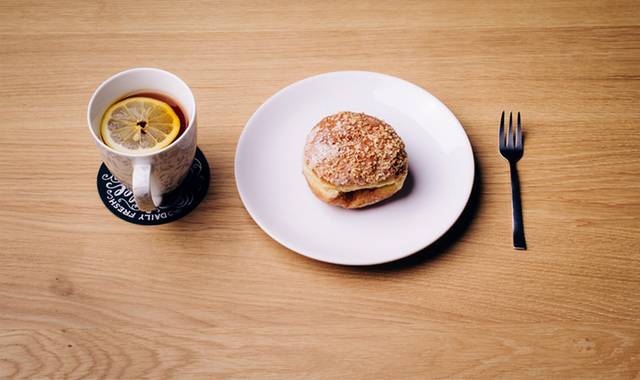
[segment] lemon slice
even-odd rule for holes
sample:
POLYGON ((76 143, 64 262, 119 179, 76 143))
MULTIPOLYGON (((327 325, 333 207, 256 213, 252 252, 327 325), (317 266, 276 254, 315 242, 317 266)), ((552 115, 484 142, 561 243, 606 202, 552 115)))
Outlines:
POLYGON ((104 114, 101 125, 101 136, 106 145, 116 150, 128 153, 140 154, 159 150, 171 144, 176 138, 180 130, 180 121, 177 115, 167 103, 148 97, 131 97, 118 102, 111 106, 104 114))

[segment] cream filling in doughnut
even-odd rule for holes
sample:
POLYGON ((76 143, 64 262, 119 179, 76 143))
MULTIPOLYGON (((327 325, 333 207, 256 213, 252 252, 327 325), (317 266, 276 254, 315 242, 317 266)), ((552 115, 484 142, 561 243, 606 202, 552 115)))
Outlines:
POLYGON ((319 178, 310 168, 305 165, 303 169, 303 173, 307 179, 317 191, 321 192, 326 197, 332 199, 336 198, 342 193, 346 193, 370 189, 375 189, 384 187, 393 188, 397 186, 398 178, 391 181, 387 181, 379 184, 368 186, 359 187, 355 186, 345 187, 337 187, 319 178))

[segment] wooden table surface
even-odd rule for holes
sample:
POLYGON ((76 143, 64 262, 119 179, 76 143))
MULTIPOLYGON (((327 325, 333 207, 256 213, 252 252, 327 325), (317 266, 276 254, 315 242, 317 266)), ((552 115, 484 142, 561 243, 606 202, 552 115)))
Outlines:
POLYGON ((373 1, 155 2, 1 1, 0 10, 0 378, 404 379, 409 378, 640 378, 640 4, 636 1, 428 1, 379 2, 373 1), (234 149, 244 125, 256 108, 278 89, 313 74, 344 69, 371 70, 395 75, 420 85, 445 102, 463 124, 473 146, 478 168, 476 188, 461 220, 437 244, 401 262, 364 268, 334 266, 306 259, 272 241, 251 219, 238 197, 233 172, 234 149), (197 210, 177 222, 155 227, 136 226, 119 220, 104 208, 96 191, 95 179, 100 159, 86 127, 86 104, 99 82, 119 71, 136 66, 157 66, 179 74, 193 88, 199 108, 199 144, 214 171, 210 191, 197 210), (526 131, 526 152, 520 168, 528 251, 512 250, 509 172, 495 145, 500 110, 523 111, 526 131))

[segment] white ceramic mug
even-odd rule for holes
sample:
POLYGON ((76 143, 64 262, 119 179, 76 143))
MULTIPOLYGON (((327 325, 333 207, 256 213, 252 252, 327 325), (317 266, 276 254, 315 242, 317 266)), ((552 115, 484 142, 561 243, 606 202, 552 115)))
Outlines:
POLYGON ((177 188, 186 176, 196 153, 196 108, 194 96, 187 84, 174 74, 155 68, 135 68, 118 73, 105 81, 96 89, 90 100, 87 115, 89 128, 106 166, 117 179, 132 191, 138 208, 143 211, 152 211, 161 205, 163 195, 177 188), (167 96, 176 101, 184 112, 188 123, 187 128, 178 139, 166 147, 154 152, 139 154, 132 154, 117 151, 105 145, 100 136, 100 126, 103 115, 109 106, 123 97, 136 92, 156 92, 167 96))

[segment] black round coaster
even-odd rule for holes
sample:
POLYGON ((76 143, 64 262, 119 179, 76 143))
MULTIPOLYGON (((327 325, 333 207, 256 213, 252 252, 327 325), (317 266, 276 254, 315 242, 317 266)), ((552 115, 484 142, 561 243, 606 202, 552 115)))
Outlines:
POLYGON ((167 223, 178 219, 187 214, 197 206, 206 194, 209 186, 210 174, 208 162, 198 147, 194 160, 184 181, 177 189, 168 194, 163 195, 163 204, 157 209, 151 212, 145 212, 138 209, 135 203, 132 192, 122 184, 113 176, 104 163, 100 167, 97 177, 97 186, 100 197, 105 206, 116 216, 128 222, 141 225, 157 225, 167 223))

